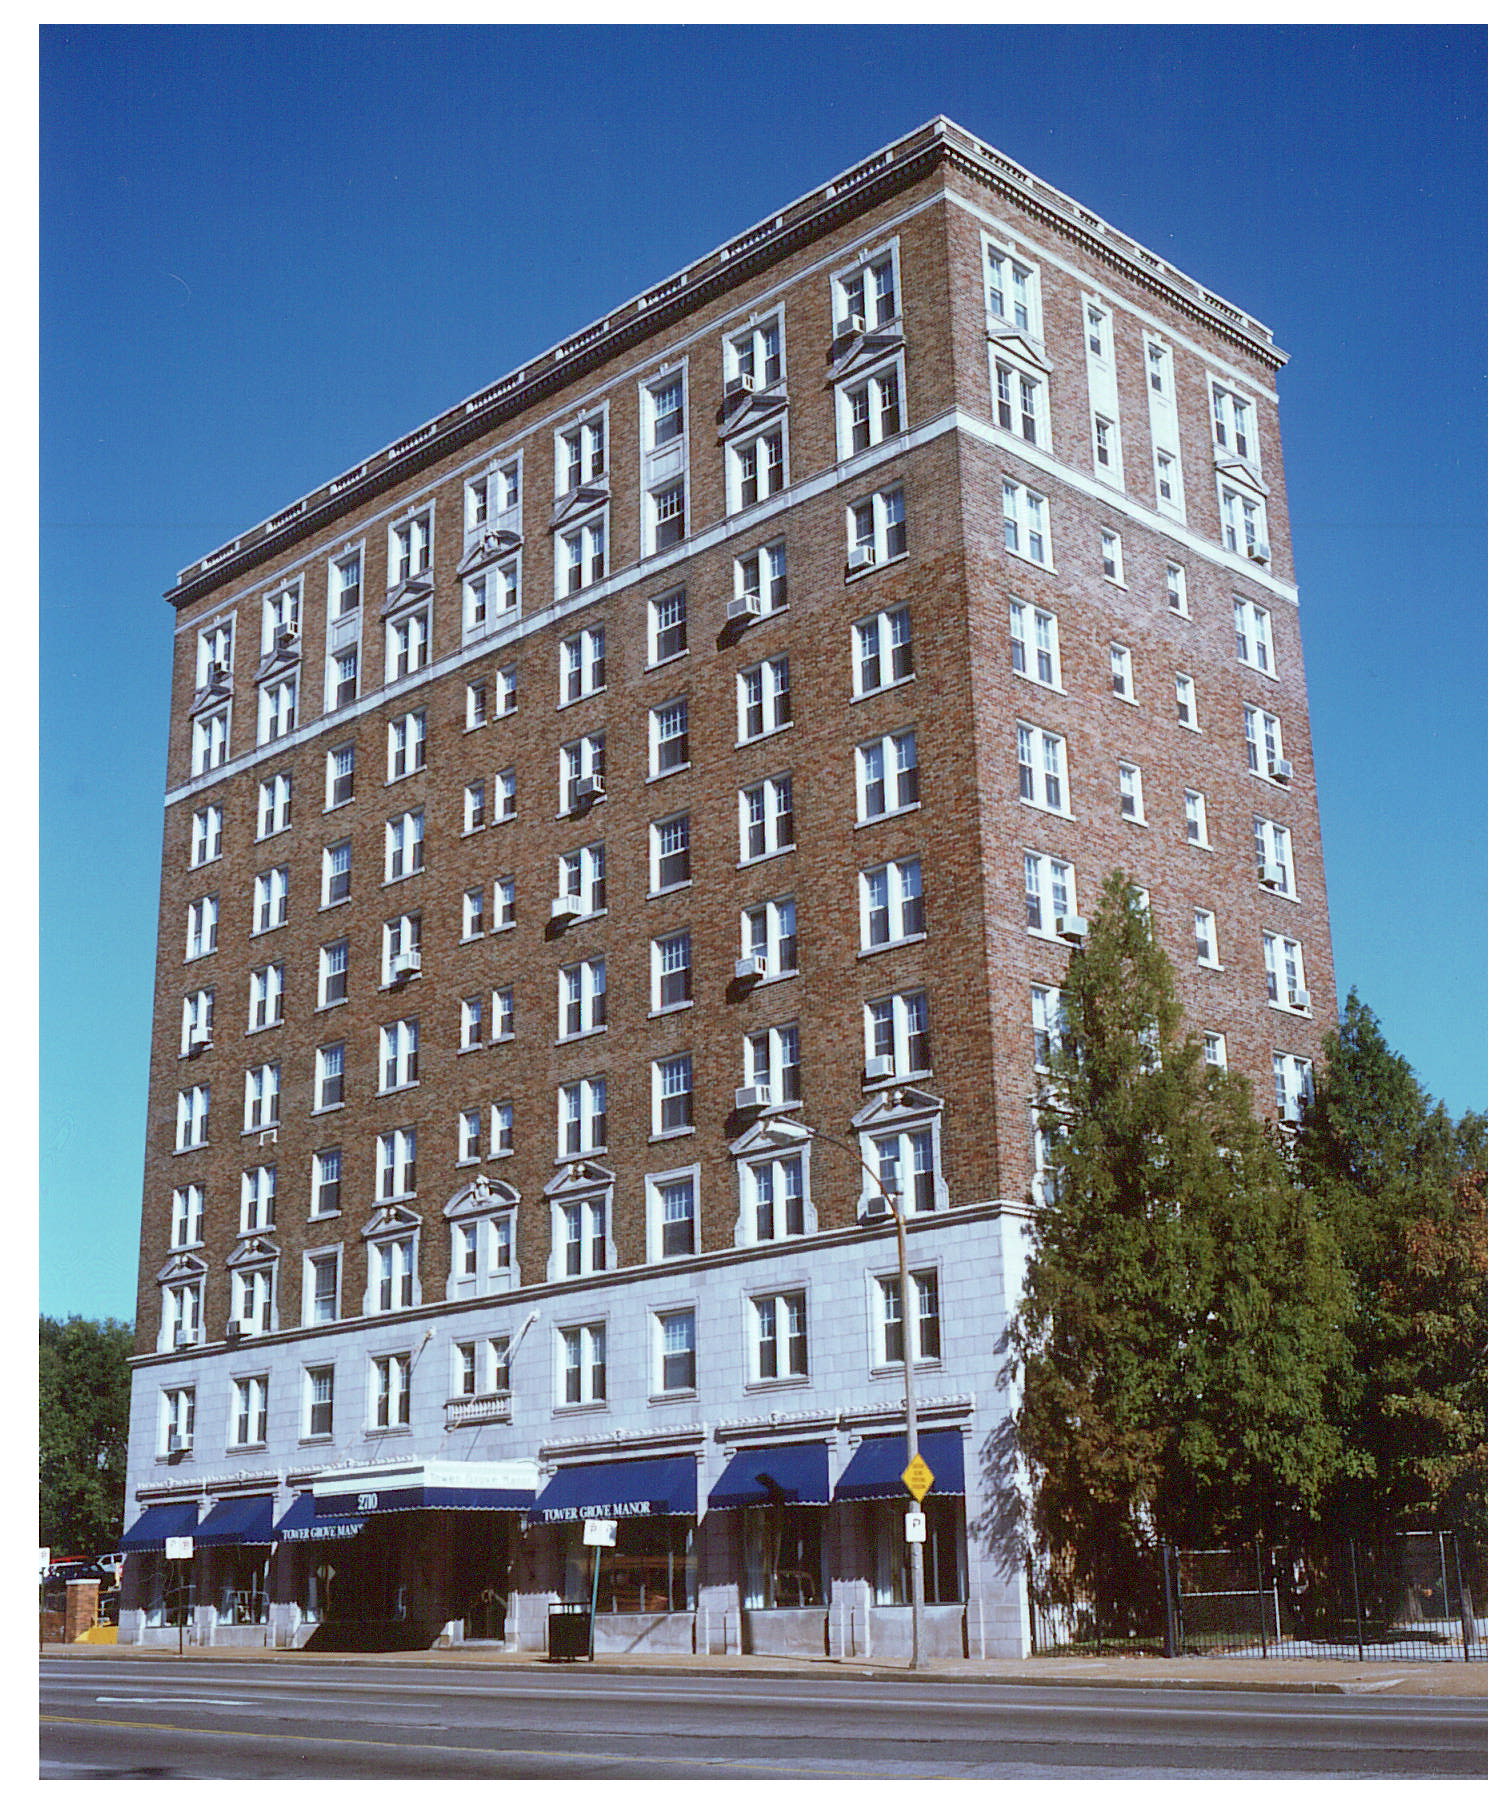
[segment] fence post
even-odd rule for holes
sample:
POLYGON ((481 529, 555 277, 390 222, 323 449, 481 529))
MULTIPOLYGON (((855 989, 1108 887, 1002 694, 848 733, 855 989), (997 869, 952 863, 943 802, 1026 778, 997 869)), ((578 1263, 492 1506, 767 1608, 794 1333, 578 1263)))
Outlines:
POLYGON ((1255 1543, 1256 1555, 1257 1607, 1263 1660, 1268 1657, 1268 1649, 1265 1610, 1265 1596, 1261 1548, 1261 1541, 1258 1536, 1255 1543))
POLYGON ((1362 1661, 1364 1657, 1361 1610, 1356 1555, 1354 1542, 1352 1538, 1348 1542, 1353 1589, 1354 1613, 1358 1650, 1358 1659, 1362 1661))
POLYGON ((1454 1531, 1453 1536, 1456 1580, 1458 1584, 1464 1658, 1465 1662, 1471 1661, 1471 1645, 1474 1634, 1474 1624, 1471 1599, 1464 1576, 1458 1534, 1454 1531))
POLYGON ((1175 1658, 1179 1653, 1173 1597, 1172 1564, 1172 1546, 1164 1540, 1161 1545, 1163 1581, 1164 1623, 1164 1654, 1166 1658, 1175 1658))

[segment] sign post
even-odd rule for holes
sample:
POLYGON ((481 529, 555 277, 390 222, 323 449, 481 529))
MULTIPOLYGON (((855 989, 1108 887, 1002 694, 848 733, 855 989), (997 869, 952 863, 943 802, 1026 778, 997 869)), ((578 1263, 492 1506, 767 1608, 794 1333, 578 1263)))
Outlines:
POLYGON ((589 1620, 589 1659, 591 1663, 595 1658, 595 1647, 594 1640, 602 1547, 615 1547, 617 1532, 617 1520, 610 1518, 598 1519, 587 1519, 583 1521, 583 1541, 586 1546, 592 1545, 594 1552, 592 1591, 589 1620))
MULTIPOLYGON (((194 1553, 194 1539, 190 1536, 167 1537, 164 1546, 165 1558, 169 1561, 186 1561, 190 1563, 194 1553)), ((180 1601, 181 1585, 180 1579, 177 1590, 179 1595, 179 1656, 184 1654, 185 1613, 180 1601)))

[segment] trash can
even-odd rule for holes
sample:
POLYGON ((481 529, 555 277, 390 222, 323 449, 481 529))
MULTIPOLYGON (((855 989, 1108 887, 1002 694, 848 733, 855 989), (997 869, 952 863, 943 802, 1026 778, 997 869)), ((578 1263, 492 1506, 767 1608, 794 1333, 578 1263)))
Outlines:
POLYGON ((590 1653, 591 1608, 588 1602, 559 1602, 549 1606, 548 1629, 548 1661, 587 1659, 590 1653))

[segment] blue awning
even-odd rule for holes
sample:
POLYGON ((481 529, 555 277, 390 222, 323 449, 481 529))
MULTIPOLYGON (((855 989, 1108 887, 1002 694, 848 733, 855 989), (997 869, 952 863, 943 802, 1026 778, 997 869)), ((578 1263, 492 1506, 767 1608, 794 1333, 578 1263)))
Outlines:
POLYGON ((404 1488, 375 1489, 315 1495, 314 1514, 320 1520, 334 1518, 365 1518, 379 1514, 436 1510, 527 1511, 536 1497, 532 1490, 427 1485, 404 1488))
POLYGON ((680 1456, 582 1464, 561 1469, 530 1506, 529 1517, 534 1522, 554 1524, 593 1518, 623 1518, 657 1515, 697 1516, 697 1470, 694 1456, 680 1456))
POLYGON ((272 1543, 273 1494, 231 1496, 218 1502, 193 1532, 195 1546, 244 1544, 253 1545, 268 1545, 272 1543))
POLYGON ((194 1536, 198 1518, 198 1501, 190 1501, 147 1506, 118 1542, 120 1550, 127 1552, 159 1552, 164 1549, 166 1539, 171 1537, 194 1536))
POLYGON ((798 1443, 737 1450, 707 1498, 709 1509, 740 1508, 778 1504, 824 1505, 829 1501, 828 1452, 824 1443, 798 1443))
MULTIPOLYGON (((863 1439, 834 1489, 834 1500, 845 1501, 881 1498, 910 1499, 910 1495, 900 1479, 908 1461, 905 1434, 863 1439)), ((965 1493, 961 1431, 945 1429, 919 1432, 919 1451, 935 1477, 930 1493, 939 1496, 961 1496, 965 1493)))
POLYGON ((363 1529, 363 1518, 317 1518, 315 1510, 314 1496, 309 1492, 298 1493, 292 1504, 273 1528, 273 1539, 277 1542, 319 1542, 351 1539, 357 1537, 363 1529))

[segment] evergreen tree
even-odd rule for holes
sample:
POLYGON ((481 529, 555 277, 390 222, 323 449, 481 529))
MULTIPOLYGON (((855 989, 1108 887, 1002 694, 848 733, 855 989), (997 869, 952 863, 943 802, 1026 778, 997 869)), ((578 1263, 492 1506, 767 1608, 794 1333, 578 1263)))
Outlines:
POLYGON ((118 1320, 94 1321, 75 1316, 63 1321, 42 1316, 39 1325, 39 1542, 62 1554, 96 1554, 113 1548, 122 1531, 130 1396, 129 1356, 133 1347, 133 1332, 118 1320))

